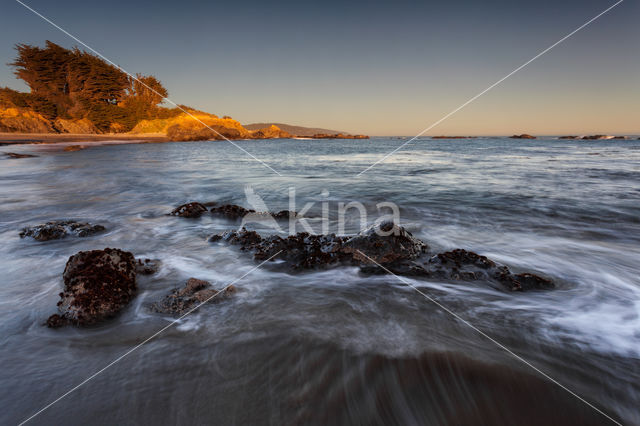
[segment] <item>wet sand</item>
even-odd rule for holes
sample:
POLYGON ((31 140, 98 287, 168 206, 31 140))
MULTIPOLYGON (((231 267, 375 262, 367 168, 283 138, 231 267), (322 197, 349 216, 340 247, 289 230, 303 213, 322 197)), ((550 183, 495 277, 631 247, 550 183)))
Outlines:
POLYGON ((161 133, 141 134, 66 134, 44 133, 4 133, 0 132, 0 145, 27 144, 49 144, 54 143, 77 142, 85 143, 114 141, 126 143, 149 143, 168 142, 171 140, 161 133))

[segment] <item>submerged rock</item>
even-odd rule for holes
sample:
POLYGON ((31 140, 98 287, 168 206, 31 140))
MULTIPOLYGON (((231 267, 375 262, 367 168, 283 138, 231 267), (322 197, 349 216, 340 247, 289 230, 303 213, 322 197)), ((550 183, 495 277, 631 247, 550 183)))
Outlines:
POLYGON ((57 304, 61 314, 52 315, 47 321, 48 327, 58 327, 67 323, 78 325, 90 325, 115 316, 119 312, 128 304, 135 295, 137 290, 136 281, 136 262, 132 253, 116 249, 107 248, 103 250, 84 251, 71 256, 67 263, 63 274, 64 290, 60 295, 61 299, 57 304))
POLYGON ((5 155, 12 159, 32 158, 37 157, 37 155, 28 154, 24 154, 8 152, 9 153, 5 153, 5 155))
POLYGON ((234 286, 230 285, 221 290, 212 289, 210 283, 206 281, 194 278, 190 278, 182 289, 178 289, 174 290, 161 301, 153 304, 151 309, 157 312, 177 315, 181 315, 185 313, 190 309, 205 302, 210 302, 217 303, 230 297, 236 290, 234 286))
POLYGON ((247 209, 243 207, 237 205, 229 204, 224 205, 212 207, 210 211, 213 215, 223 216, 224 217, 235 220, 243 217, 250 213, 255 213, 255 210, 247 209))
POLYGON ((249 214, 256 215, 262 215, 266 217, 270 216, 276 219, 288 219, 297 217, 297 213, 293 211, 282 210, 276 213, 266 212, 258 212, 252 209, 247 209, 241 206, 230 204, 219 205, 213 206, 210 211, 214 215, 225 217, 234 220, 240 219, 249 214))
POLYGON ((85 237, 105 231, 105 227, 101 225, 95 225, 87 223, 82 223, 74 221, 52 221, 41 225, 23 228, 19 234, 21 238, 31 237, 39 241, 46 241, 63 238, 69 235, 74 235, 80 237, 85 237))
POLYGON ((170 215, 174 216, 178 216, 188 218, 198 218, 209 209, 202 204, 197 202, 191 202, 179 206, 172 211, 170 215))
POLYGON ((136 263, 136 273, 143 275, 150 275, 155 274, 159 269, 162 261, 155 259, 138 259, 136 263))
POLYGON ((506 266, 500 265, 484 256, 463 249, 459 249, 428 256, 428 245, 416 238, 404 228, 389 221, 380 223, 352 237, 300 233, 283 238, 276 235, 263 238, 256 232, 243 229, 212 236, 209 241, 221 241, 240 246, 241 250, 253 252, 255 261, 263 261, 268 259, 285 261, 277 265, 292 271, 333 267, 343 265, 354 265, 360 267, 361 272, 369 274, 391 274, 444 279, 456 281, 483 281, 496 288, 516 291, 554 288, 555 284, 550 280, 531 273, 513 274, 506 266))

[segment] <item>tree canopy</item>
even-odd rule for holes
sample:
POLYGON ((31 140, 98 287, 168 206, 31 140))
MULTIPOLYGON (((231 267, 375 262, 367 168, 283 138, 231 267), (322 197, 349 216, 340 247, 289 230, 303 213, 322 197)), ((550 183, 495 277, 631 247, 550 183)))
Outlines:
POLYGON ((15 68, 15 75, 29 86, 31 93, 22 93, 5 89, 4 98, 11 98, 15 105, 29 107, 51 118, 79 119, 88 117, 101 131, 128 131, 141 120, 173 115, 174 111, 159 106, 168 93, 156 77, 138 74, 133 78, 117 67, 94 55, 78 49, 67 49, 47 40, 44 48, 25 44, 16 44, 17 58, 9 65, 15 68))

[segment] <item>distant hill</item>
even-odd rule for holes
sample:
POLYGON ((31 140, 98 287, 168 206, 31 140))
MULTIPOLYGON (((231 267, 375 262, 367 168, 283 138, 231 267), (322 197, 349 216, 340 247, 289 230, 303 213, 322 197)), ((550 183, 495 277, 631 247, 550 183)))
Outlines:
POLYGON ((321 128, 313 128, 298 126, 291 125, 282 123, 251 123, 243 126, 248 130, 257 130, 269 127, 273 124, 282 130, 296 136, 312 136, 318 134, 330 134, 347 133, 342 131, 325 129, 321 128))

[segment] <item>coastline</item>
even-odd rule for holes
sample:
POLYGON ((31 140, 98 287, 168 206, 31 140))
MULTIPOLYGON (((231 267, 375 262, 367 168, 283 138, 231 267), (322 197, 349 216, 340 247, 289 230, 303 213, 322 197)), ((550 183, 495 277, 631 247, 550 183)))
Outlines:
POLYGON ((78 142, 86 143, 115 141, 133 143, 153 143, 168 142, 172 141, 164 134, 160 133, 128 134, 76 134, 66 133, 62 134, 54 133, 16 133, 0 132, 0 145, 40 144, 48 144, 78 142))

